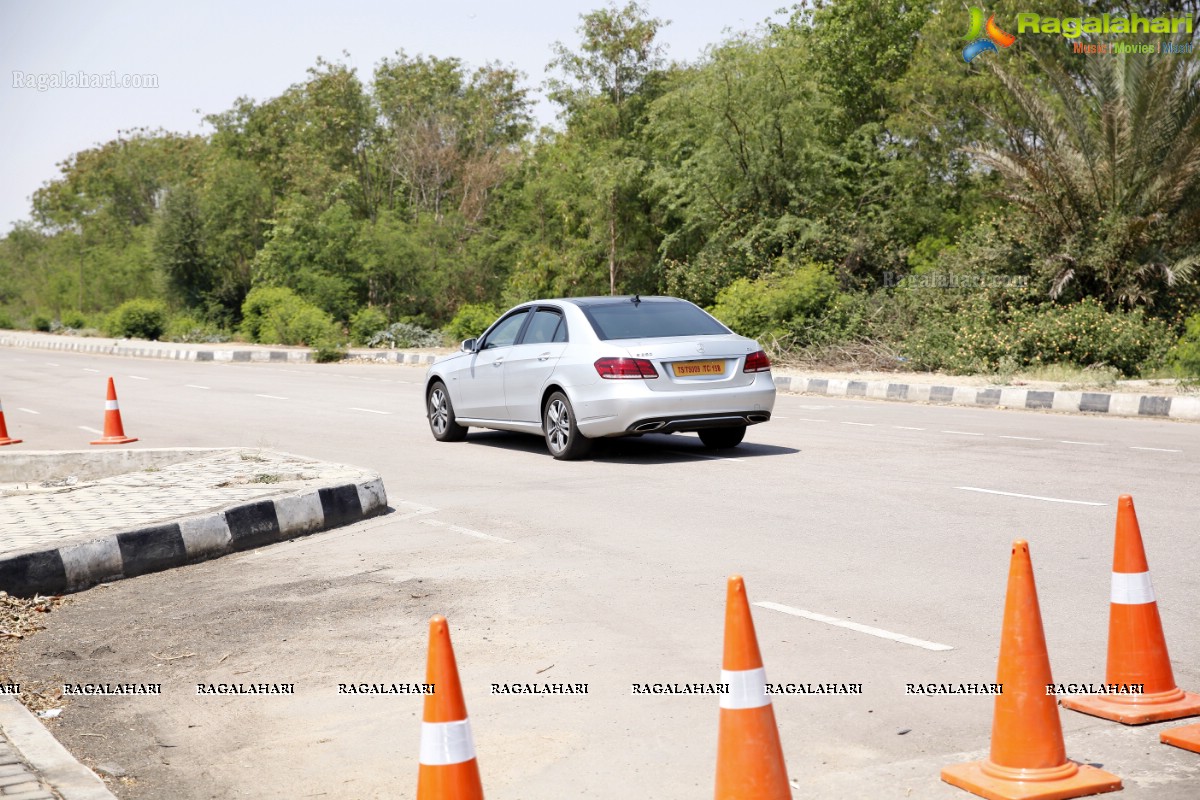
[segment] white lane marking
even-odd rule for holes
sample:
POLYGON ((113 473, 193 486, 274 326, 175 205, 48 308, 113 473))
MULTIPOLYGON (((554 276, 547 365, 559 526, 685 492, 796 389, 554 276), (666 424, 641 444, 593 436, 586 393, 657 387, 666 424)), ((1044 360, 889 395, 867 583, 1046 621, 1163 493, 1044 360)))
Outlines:
POLYGON ((872 423, 866 423, 847 421, 841 421, 841 424, 868 427, 873 427, 876 425, 872 423))
POLYGON ((127 377, 131 379, 140 380, 148 380, 150 379, 145 377, 134 375, 128 375, 127 377))
POLYGON ((82 368, 83 371, 93 373, 98 373, 101 371, 100 370, 92 368, 82 368))
POLYGON ((375 414, 388 415, 392 414, 392 412, 356 407, 352 407, 348 410, 358 411, 375 414))
POLYGON ((802 409, 809 410, 827 410, 834 407, 830 405, 798 405, 797 407, 802 409))
POLYGON ((957 435, 974 436, 984 436, 983 433, 948 430, 943 430, 942 433, 957 435))
POLYGON ((208 390, 210 389, 210 387, 201 385, 187 384, 184 388, 190 388, 208 390))
POLYGON ((1091 442, 1087 442, 1068 440, 1059 440, 1060 443, 1077 445, 1100 446, 1105 446, 1106 443, 1091 442))
POLYGON ((925 428, 908 426, 904 426, 894 425, 893 428, 898 429, 905 430, 922 431, 926 430, 925 428))
POLYGON ((811 418, 797 418, 796 417, 797 421, 816 422, 823 422, 828 420, 817 419, 811 418))
POLYGON ((394 519, 398 521, 412 518, 426 514, 435 513, 439 509, 408 501, 399 501, 398 505, 403 505, 412 508, 413 510, 394 519))
POLYGON ((1009 435, 998 435, 998 438, 1010 439, 1013 440, 1036 441, 1042 441, 1042 439, 1037 437, 1032 437, 1009 435))
POLYGON ((264 398, 269 399, 283 400, 287 400, 290 398, 285 397, 266 394, 255 394, 256 397, 264 398))
POLYGON ((1146 451, 1177 453, 1181 453, 1184 451, 1177 449, 1156 448, 1150 447, 1145 447, 1131 446, 1130 449, 1146 451))
POLYGON ((51 362, 46 362, 47 367, 48 366, 55 367, 61 366, 57 363, 51 362))
POLYGON ((27 413, 39 416, 40 412, 27 408, 22 407, 18 407, 17 410, 27 413))
POLYGON ((412 381, 400 380, 396 380, 395 383, 402 384, 410 384, 414 383, 412 381))
POLYGON ((429 519, 421 519, 420 523, 438 527, 446 527, 453 531, 481 539, 506 543, 512 543, 512 540, 506 539, 477 531, 459 526, 448 524, 437 520, 429 519))
POLYGON ((777 420, 784 419, 789 419, 789 417, 776 415, 771 418, 777 420))
POLYGON ((102 431, 86 426, 76 426, 80 429, 97 435, 103 435, 102 431))
POLYGON ((824 615, 768 601, 754 603, 753 605, 855 631, 934 651, 946 651, 954 649, 952 646, 923 640, 850 621, 824 615))
POLYGON ((1060 503, 1093 506, 1103 506, 1107 503, 1074 500, 1039 496, 964 486, 956 486, 955 489, 1005 496, 1046 501, 1060 503))

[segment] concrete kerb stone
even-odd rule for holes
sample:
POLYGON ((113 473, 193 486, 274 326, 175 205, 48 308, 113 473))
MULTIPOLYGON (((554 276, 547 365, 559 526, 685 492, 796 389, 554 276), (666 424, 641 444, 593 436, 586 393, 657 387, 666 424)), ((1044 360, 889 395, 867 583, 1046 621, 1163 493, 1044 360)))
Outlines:
POLYGON ((1122 416, 1200 420, 1200 397, 1180 396, 1168 397, 1142 394, 1023 389, 1003 387, 977 387, 898 383, 886 381, 864 381, 809 377, 793 375, 774 375, 776 389, 798 394, 812 394, 830 397, 864 398, 890 401, 945 404, 982 407, 1039 410, 1067 413, 1093 413, 1122 416))
POLYGON ((80 591, 97 584, 194 563, 347 525, 383 513, 387 507, 386 491, 380 476, 363 470, 359 480, 326 482, 248 502, 237 502, 211 512, 109 533, 84 542, 73 541, 54 547, 0 557, 0 589, 19 596, 80 591))
POLYGON ((72 756, 38 720, 14 697, 0 695, 0 729, 10 744, 38 777, 64 800, 117 800, 100 778, 72 756))

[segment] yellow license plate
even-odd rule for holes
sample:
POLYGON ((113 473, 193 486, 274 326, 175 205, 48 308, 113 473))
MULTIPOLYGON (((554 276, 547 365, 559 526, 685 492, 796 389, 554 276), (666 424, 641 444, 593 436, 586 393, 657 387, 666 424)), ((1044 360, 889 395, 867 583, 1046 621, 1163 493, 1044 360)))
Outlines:
POLYGON ((716 375, 724 375, 725 363, 722 359, 713 361, 699 361, 677 362, 672 365, 675 377, 692 377, 716 375))

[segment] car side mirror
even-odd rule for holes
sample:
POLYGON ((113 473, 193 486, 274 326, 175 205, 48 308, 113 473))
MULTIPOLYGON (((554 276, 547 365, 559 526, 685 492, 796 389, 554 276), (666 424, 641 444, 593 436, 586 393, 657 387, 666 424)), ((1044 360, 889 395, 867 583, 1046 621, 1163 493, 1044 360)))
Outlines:
POLYGON ((465 340, 461 344, 461 350, 464 352, 472 353, 476 351, 478 340, 474 338, 465 340))

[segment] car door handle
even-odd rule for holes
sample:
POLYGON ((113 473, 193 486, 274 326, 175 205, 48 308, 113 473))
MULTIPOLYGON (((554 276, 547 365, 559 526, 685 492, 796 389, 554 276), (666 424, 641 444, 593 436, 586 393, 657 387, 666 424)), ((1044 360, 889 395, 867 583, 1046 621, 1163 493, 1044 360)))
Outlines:
POLYGON ((492 362, 493 366, 496 367, 501 366, 502 363, 504 359, 503 358, 499 358, 492 362))
POLYGON ((538 356, 538 360, 540 361, 544 361, 548 359, 551 355, 549 351, 538 356))

